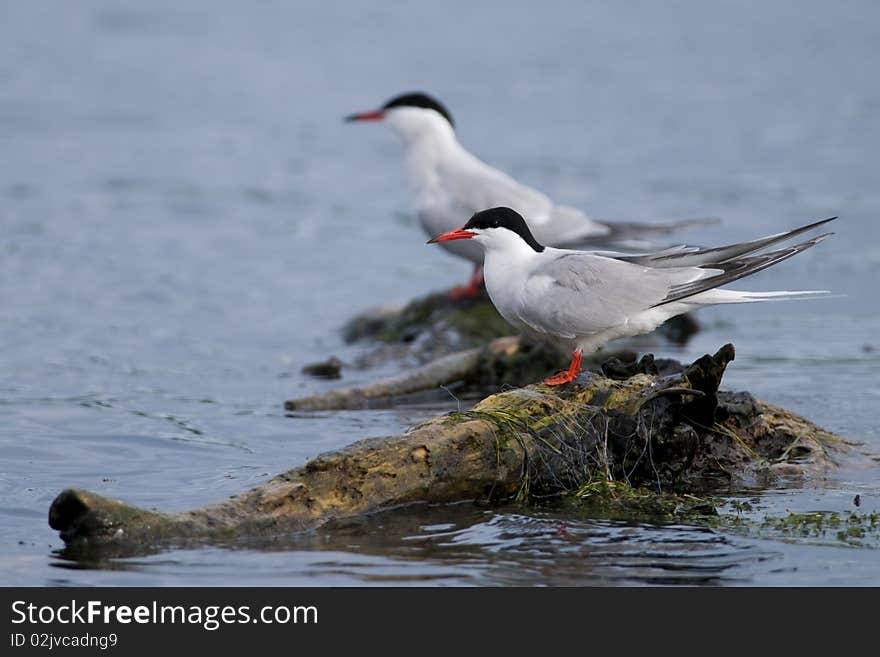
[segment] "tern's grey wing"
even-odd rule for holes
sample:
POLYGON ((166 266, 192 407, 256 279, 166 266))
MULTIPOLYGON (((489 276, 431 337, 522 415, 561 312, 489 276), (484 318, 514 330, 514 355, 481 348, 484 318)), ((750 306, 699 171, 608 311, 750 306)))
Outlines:
POLYGON ((671 288, 666 298, 657 305, 669 303, 697 295, 701 293, 740 279, 772 266, 808 249, 823 241, 834 233, 825 233, 801 243, 756 255, 730 259, 722 263, 705 268, 701 267, 699 271, 705 272, 704 276, 683 284, 679 284, 671 288))
POLYGON ((474 213, 491 207, 504 206, 511 207, 524 216, 531 226, 537 226, 547 221, 553 206, 552 202, 539 191, 519 183, 511 177, 471 156, 466 160, 458 159, 454 165, 441 170, 440 182, 447 197, 458 206, 466 208, 469 213, 462 220, 462 225, 474 213))
POLYGON ((662 302, 673 287, 687 284, 694 280, 707 275, 707 271, 694 268, 668 269, 655 269, 589 253, 554 250, 553 257, 533 271, 525 284, 517 314, 521 320, 537 331, 565 338, 588 335, 623 324, 636 315, 662 302))
POLYGON ((601 236, 610 232, 606 226, 592 220, 576 208, 554 205, 550 199, 539 191, 520 183, 504 173, 480 163, 481 167, 458 169, 449 179, 448 195, 461 207, 466 207, 472 213, 492 207, 502 206, 511 207, 522 215, 539 243, 551 246, 582 241, 594 236, 601 236))
POLYGON ((704 248, 681 245, 653 253, 639 254, 622 254, 613 256, 619 259, 634 263, 657 267, 716 266, 762 250, 776 244, 790 239, 803 233, 815 229, 837 218, 833 217, 788 231, 771 235, 760 239, 718 247, 704 248))
POLYGON ((549 220, 541 223, 528 223, 538 243, 554 246, 584 242, 592 239, 611 234, 611 229, 607 226, 591 219, 580 210, 568 206, 554 205, 550 211, 549 220))
POLYGON ((539 242, 550 245, 578 242, 596 235, 604 235, 610 231, 607 227, 590 219, 576 208, 555 205, 549 198, 538 190, 521 183, 505 173, 483 162, 471 154, 466 152, 457 154, 455 158, 440 165, 434 180, 436 198, 467 212, 465 220, 474 213, 491 207, 504 206, 511 207, 525 217, 530 228, 539 242))
POLYGON ((549 199, 537 190, 519 183, 505 173, 485 165, 481 167, 457 172, 456 188, 449 190, 459 203, 469 204, 475 212, 498 206, 506 206, 512 208, 525 217, 527 221, 536 226, 545 222, 553 205, 549 199))

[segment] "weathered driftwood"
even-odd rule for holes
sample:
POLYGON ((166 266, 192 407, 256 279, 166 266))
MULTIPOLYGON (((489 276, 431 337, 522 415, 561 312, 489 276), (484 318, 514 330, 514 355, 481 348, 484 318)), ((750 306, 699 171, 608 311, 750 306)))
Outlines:
MULTIPOLYGON (((458 396, 507 386, 520 387, 546 376, 567 356, 546 345, 528 344, 516 335, 496 339, 481 347, 471 348, 441 356, 430 362, 413 367, 403 373, 378 380, 365 385, 337 389, 284 402, 288 411, 306 411, 365 408, 389 405, 401 400, 405 401, 417 392, 454 388, 458 396)), ((635 354, 631 352, 615 352, 620 356, 634 360, 635 354)), ((587 363, 599 364, 588 359, 587 363)))
POLYGON ((648 357, 632 369, 621 365, 615 373, 623 381, 597 374, 556 390, 539 384, 493 395, 466 412, 453 413, 424 422, 401 435, 363 441, 312 460, 222 504, 175 514, 147 511, 82 490, 66 489, 52 503, 48 522, 70 546, 142 549, 253 537, 281 536, 320 525, 332 519, 350 517, 412 503, 441 503, 467 500, 540 499, 574 490, 590 481, 615 481, 662 491, 703 490, 706 486, 775 473, 820 474, 833 465, 831 454, 841 441, 806 420, 741 393, 717 392, 724 370, 734 351, 729 344, 713 357, 705 356, 678 373, 649 374, 657 369, 648 357))
POLYGON ((312 411, 334 409, 368 408, 373 406, 390 404, 399 398, 417 392, 445 385, 463 379, 478 365, 485 350, 480 348, 473 348, 440 357, 431 362, 403 373, 382 379, 365 386, 343 388, 284 402, 286 410, 312 411))

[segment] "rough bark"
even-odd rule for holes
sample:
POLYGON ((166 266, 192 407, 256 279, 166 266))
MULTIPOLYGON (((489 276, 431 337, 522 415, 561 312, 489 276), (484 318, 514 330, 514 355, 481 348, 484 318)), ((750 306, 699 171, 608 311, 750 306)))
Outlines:
MULTIPOLYGON (((455 390, 457 395, 475 395, 487 390, 496 390, 503 387, 521 387, 547 376, 567 360, 568 356, 548 345, 531 344, 514 335, 495 339, 483 346, 459 351, 439 357, 402 373, 359 386, 340 388, 326 392, 286 401, 285 408, 290 411, 307 411, 366 408, 391 405, 399 401, 406 401, 415 394, 426 391, 455 390)), ((637 355, 633 352, 614 352, 626 360, 634 360, 637 355)), ((587 358, 586 365, 598 366, 598 358, 587 358)))
POLYGON ((594 374, 562 388, 535 385, 490 396, 466 412, 452 413, 424 422, 401 435, 358 442, 283 473, 260 486, 220 504, 176 514, 147 511, 82 490, 65 489, 50 506, 49 523, 70 546, 109 546, 136 549, 282 535, 315 527, 335 518, 345 518, 412 503, 441 503, 467 500, 540 499, 573 490, 591 480, 612 480, 661 491, 701 490, 716 483, 740 480, 785 469, 785 474, 819 474, 833 465, 832 454, 845 443, 806 420, 741 393, 718 392, 718 385, 734 350, 729 344, 713 356, 705 356, 679 372, 658 374, 656 366, 648 357, 635 366, 608 372, 624 380, 594 374))
POLYGON ((311 411, 335 409, 367 408, 379 405, 389 405, 399 398, 413 393, 438 387, 463 379, 477 367, 486 349, 473 348, 447 355, 398 375, 385 378, 364 386, 349 387, 284 402, 286 410, 311 411))

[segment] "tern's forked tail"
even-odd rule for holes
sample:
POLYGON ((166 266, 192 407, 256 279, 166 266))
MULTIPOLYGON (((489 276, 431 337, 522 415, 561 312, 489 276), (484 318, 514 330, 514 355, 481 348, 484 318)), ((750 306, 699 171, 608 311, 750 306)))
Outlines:
MULTIPOLYGON (((826 233, 801 243, 791 246, 767 252, 700 266, 705 275, 671 288, 666 298, 656 305, 658 306, 694 297, 758 272, 788 259, 820 243, 834 233, 826 233)), ((799 296, 798 292, 782 292, 790 296, 799 296)), ((742 299, 742 301, 752 300, 756 301, 765 300, 761 298, 742 299)), ((728 303, 732 301, 721 301, 716 303, 728 303)), ((756 294, 770 294, 768 293, 752 293, 756 294)))
POLYGON ((778 300, 805 300, 820 297, 837 297, 840 295, 831 295, 830 291, 822 290, 791 291, 787 290, 771 291, 744 291, 725 289, 712 289, 681 300, 681 303, 692 303, 698 306, 737 303, 747 303, 778 300))

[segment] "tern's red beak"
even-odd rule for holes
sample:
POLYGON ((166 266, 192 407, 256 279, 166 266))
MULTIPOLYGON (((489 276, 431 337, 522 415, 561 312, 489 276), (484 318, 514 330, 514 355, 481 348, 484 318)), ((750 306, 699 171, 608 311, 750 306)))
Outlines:
POLYGON ((347 122, 362 121, 380 121, 384 119, 385 114, 383 110, 376 110, 372 111, 348 115, 343 119, 347 122))
POLYGON ((459 228, 440 235, 428 241, 427 244, 428 244, 461 239, 469 239, 475 237, 477 233, 466 230, 463 228, 459 228))

